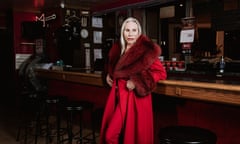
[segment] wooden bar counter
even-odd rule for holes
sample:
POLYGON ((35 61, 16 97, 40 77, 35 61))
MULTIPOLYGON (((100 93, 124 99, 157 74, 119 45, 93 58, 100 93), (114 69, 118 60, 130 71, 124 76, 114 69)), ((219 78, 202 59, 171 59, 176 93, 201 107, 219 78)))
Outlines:
MULTIPOLYGON (((218 138, 217 144, 231 144, 240 143, 239 132, 240 134, 240 123, 239 125, 240 117, 239 115, 240 111, 240 83, 238 79, 232 81, 228 81, 211 78, 197 79, 181 76, 173 77, 170 73, 167 80, 159 81, 153 95, 153 104, 155 135, 154 137, 156 144, 159 143, 158 138, 158 130, 163 127, 170 125, 189 125, 201 127, 209 129, 216 133, 218 138)), ((50 95, 61 94, 69 96, 72 99, 77 99, 90 100, 96 104, 97 109, 103 109, 107 100, 110 88, 104 83, 102 75, 99 73, 92 73, 78 72, 54 70, 46 70, 38 69, 36 71, 36 75, 49 81, 49 91, 50 95)))
MULTIPOLYGON (((199 100, 226 104, 235 105, 240 105, 240 85, 236 84, 227 84, 221 81, 211 82, 203 82, 187 80, 178 80, 166 79, 168 80, 159 81, 154 93, 181 98, 199 100)), ((103 87, 104 85, 103 80, 101 74, 97 73, 74 72, 66 71, 53 70, 49 70, 37 69, 36 72, 37 76, 48 79, 65 81, 68 82, 78 83, 83 84, 103 87)))

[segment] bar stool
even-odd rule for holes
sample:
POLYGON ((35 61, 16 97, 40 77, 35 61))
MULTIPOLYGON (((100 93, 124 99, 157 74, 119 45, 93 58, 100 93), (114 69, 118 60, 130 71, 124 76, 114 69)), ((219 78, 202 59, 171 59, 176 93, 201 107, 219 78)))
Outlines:
POLYGON ((159 137, 160 139, 160 144, 216 144, 217 140, 216 134, 211 131, 210 130, 197 127, 189 126, 170 126, 160 129, 159 137))
POLYGON ((61 140, 61 136, 63 136, 66 132, 67 134, 66 128, 65 130, 62 126, 61 128, 61 119, 62 115, 61 115, 64 111, 64 107, 67 100, 67 97, 65 96, 48 96, 45 100, 45 108, 46 126, 46 144, 47 144, 52 141, 53 141, 53 138, 56 137, 57 144, 60 144, 61 140), (52 119, 49 118, 52 116, 52 119))
POLYGON ((37 144, 39 134, 37 128, 40 122, 40 116, 43 111, 43 99, 45 98, 46 94, 47 93, 43 93, 34 91, 23 91, 25 92, 21 93, 20 103, 20 107, 18 120, 19 124, 18 125, 18 129, 16 139, 16 141, 20 141, 20 137, 22 132, 22 129, 24 129, 24 144, 28 143, 28 136, 34 136, 34 143, 37 144))
POLYGON ((94 105, 92 102, 86 101, 69 101, 66 106, 67 115, 67 120, 68 138, 65 140, 68 140, 69 144, 72 144, 73 140, 76 140, 77 142, 78 143, 83 144, 84 141, 86 141, 89 143, 95 144, 96 143, 95 128, 95 123, 94 105), (83 131, 84 115, 86 111, 90 112, 91 119, 90 122, 91 120, 90 126, 91 124, 91 133, 89 134, 84 134, 83 136, 83 131), (79 129, 78 132, 74 132, 73 129, 74 122, 73 120, 74 116, 79 116, 78 119, 78 125, 79 129), (89 136, 92 135, 92 136, 90 139, 89 136))

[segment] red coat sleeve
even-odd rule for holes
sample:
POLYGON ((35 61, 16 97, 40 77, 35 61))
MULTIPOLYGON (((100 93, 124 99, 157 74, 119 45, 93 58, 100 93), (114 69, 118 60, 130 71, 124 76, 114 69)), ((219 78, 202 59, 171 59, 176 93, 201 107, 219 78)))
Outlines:
POLYGON ((153 63, 149 68, 149 69, 141 71, 141 72, 137 74, 130 77, 130 79, 134 82, 135 86, 135 90, 137 95, 142 96, 144 96, 150 94, 156 86, 156 84, 159 80, 163 80, 166 79, 167 75, 166 72, 159 59, 156 59, 153 63))
POLYGON ((167 78, 167 74, 165 69, 159 59, 155 60, 153 64, 152 64, 150 68, 151 74, 155 82, 159 81, 160 80, 165 80, 167 78))

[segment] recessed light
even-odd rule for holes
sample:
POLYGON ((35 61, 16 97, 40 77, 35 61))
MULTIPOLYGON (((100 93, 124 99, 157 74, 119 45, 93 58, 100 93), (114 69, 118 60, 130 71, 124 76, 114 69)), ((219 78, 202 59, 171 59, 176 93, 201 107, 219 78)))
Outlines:
POLYGON ((61 8, 64 8, 65 6, 64 2, 61 2, 60 5, 61 8))

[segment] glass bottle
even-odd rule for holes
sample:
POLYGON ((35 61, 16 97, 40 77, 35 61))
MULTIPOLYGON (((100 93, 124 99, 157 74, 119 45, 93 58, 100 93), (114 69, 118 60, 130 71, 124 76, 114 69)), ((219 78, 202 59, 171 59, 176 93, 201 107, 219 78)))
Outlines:
POLYGON ((224 57, 222 55, 219 63, 219 73, 222 74, 224 73, 225 65, 224 57))

